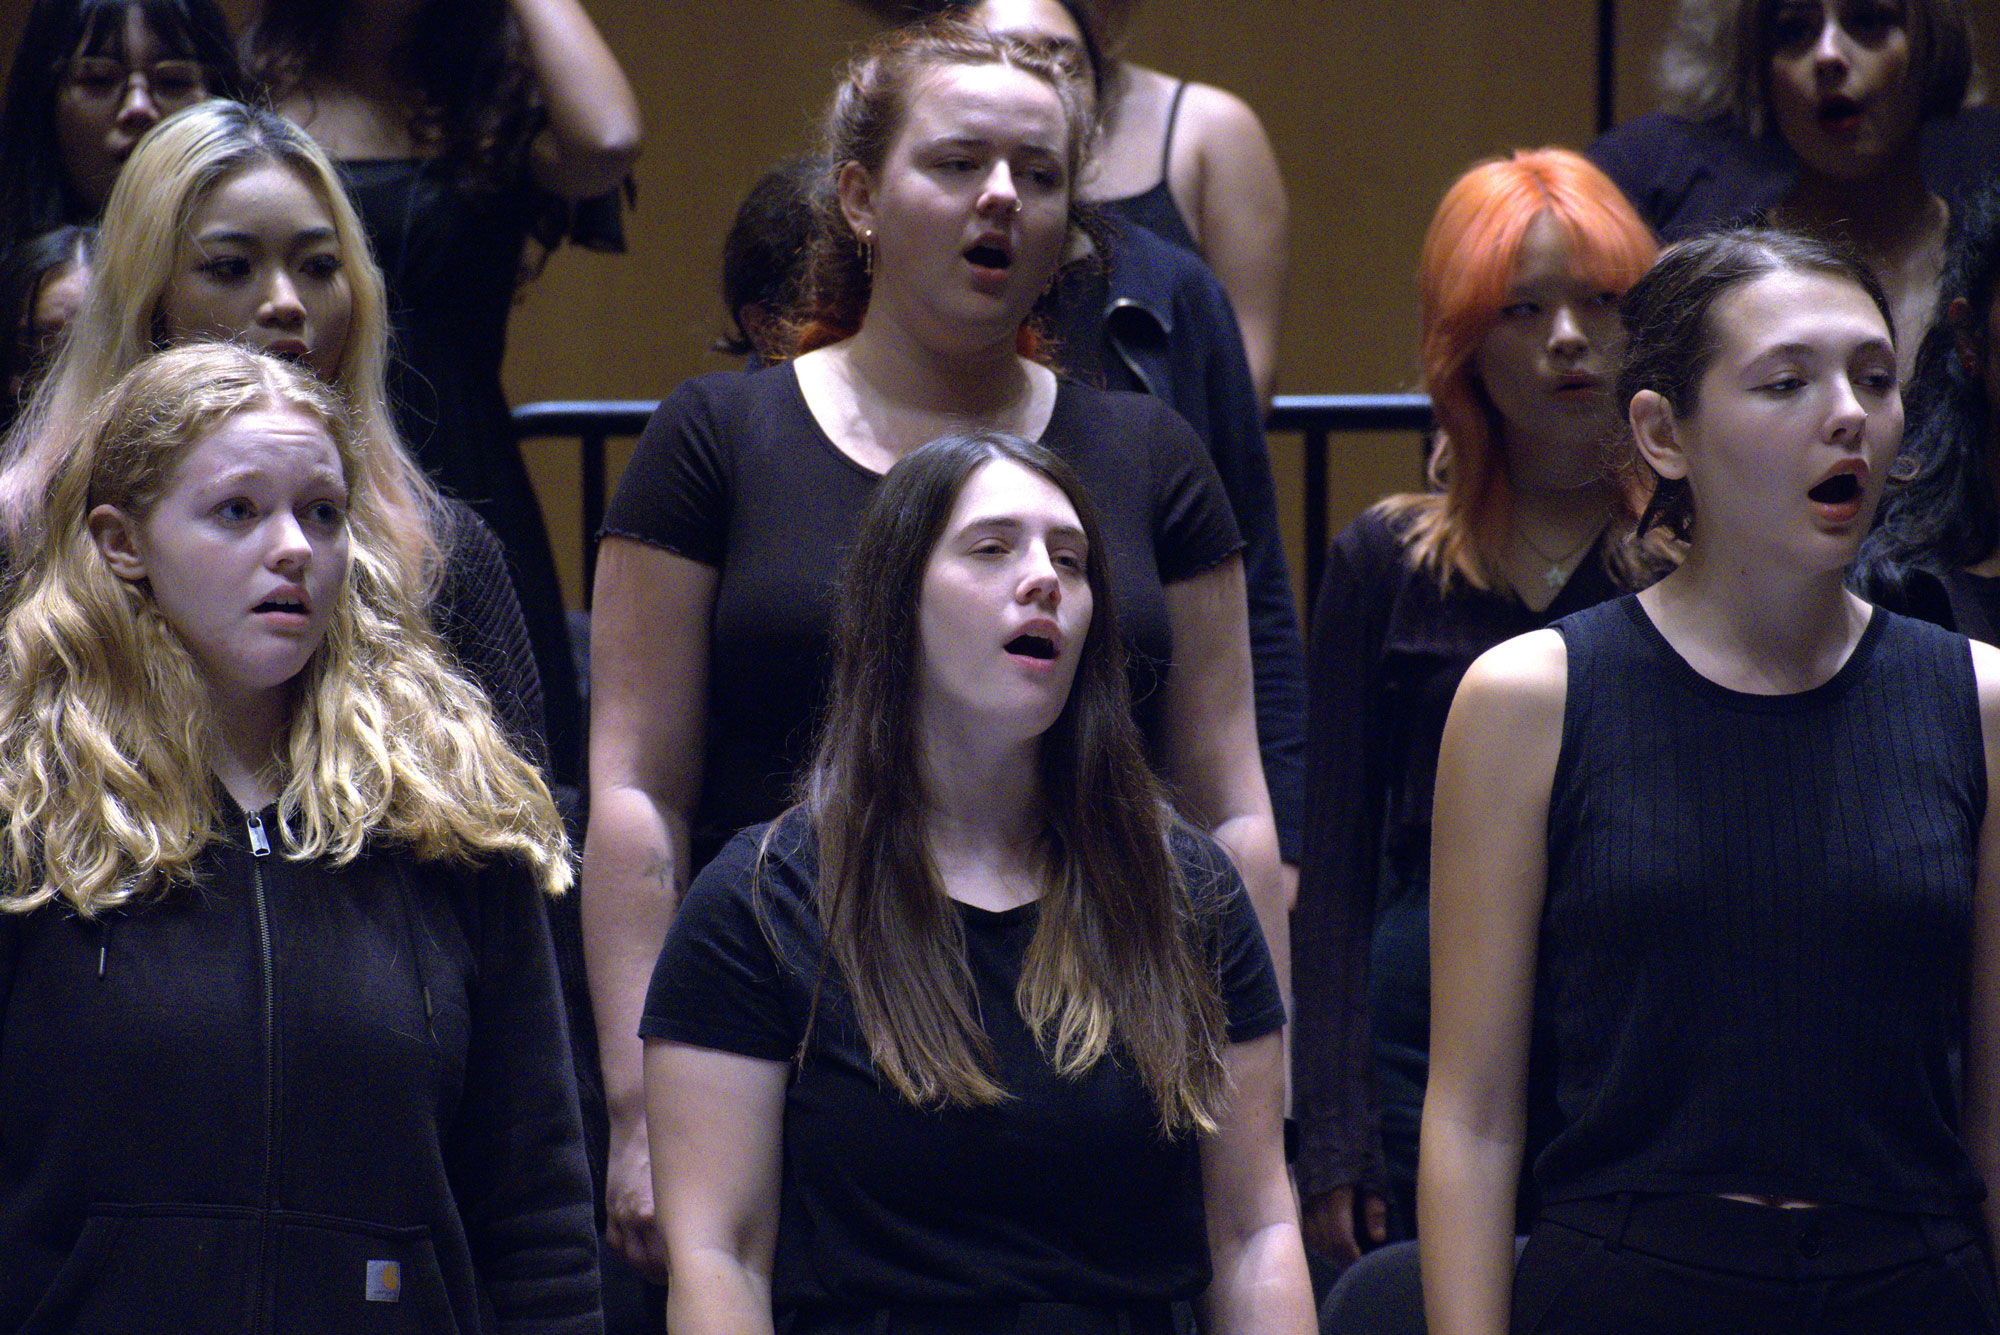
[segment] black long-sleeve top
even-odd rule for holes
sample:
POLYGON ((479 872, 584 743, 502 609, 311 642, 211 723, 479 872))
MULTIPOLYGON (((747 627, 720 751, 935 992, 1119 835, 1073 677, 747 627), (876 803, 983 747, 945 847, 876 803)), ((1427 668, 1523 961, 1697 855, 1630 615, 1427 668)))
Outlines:
POLYGON ((1124 218, 1105 217, 1103 266, 1064 280, 1057 312, 1058 355, 1065 374, 1093 387, 1154 395, 1176 409, 1206 446, 1245 543, 1244 569, 1259 748, 1283 858, 1296 866, 1302 854, 1302 801, 1306 699, 1304 652, 1283 548, 1261 410, 1236 321, 1225 290, 1198 254, 1124 218))
POLYGON ((1314 1194, 1375 1177, 1378 1139, 1370 1086, 1371 1055, 1368 1005, 1370 946, 1385 863, 1394 867, 1399 883, 1427 894, 1432 800, 1439 744, 1449 706, 1464 672, 1484 650, 1623 592, 1606 567, 1602 542, 1586 555, 1549 607, 1534 612, 1510 592, 1483 592, 1458 579, 1447 592, 1433 574, 1412 565, 1397 522, 1372 509, 1339 534, 1328 553, 1310 641, 1304 862, 1292 925, 1295 1101, 1302 1134, 1298 1166, 1304 1191, 1314 1194))

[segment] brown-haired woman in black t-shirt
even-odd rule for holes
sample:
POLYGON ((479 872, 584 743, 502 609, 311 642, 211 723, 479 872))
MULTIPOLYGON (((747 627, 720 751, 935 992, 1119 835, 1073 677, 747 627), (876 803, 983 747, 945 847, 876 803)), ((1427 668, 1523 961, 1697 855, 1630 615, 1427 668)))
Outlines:
MULTIPOLYGON (((1108 520, 1136 538, 1120 579, 1146 578, 1157 629, 1156 692, 1133 705, 1158 717, 1148 745, 1195 823, 1221 840, 1242 871, 1282 979, 1287 924, 1273 818, 1257 754, 1240 545, 1222 491, 1190 430, 1154 402, 1057 383, 1025 330, 1076 233, 1071 205, 1090 119, 1064 68, 1036 48, 960 26, 891 32, 857 58, 832 101, 808 301, 793 360, 760 372, 697 380, 663 406, 611 508, 596 581, 591 730, 592 811, 585 852, 585 930, 610 1112, 609 1241, 637 1266, 663 1259, 653 1212, 636 1028, 647 980, 680 894, 725 830, 776 816, 785 799, 717 806, 714 791, 759 780, 781 795, 798 766, 781 744, 723 767, 713 759, 730 728, 765 728, 775 739, 808 732, 825 682, 814 660, 799 664, 796 697, 748 703, 738 722, 717 726, 717 700, 747 673, 767 668, 772 619, 807 622, 794 658, 810 660, 826 589, 866 492, 906 452, 970 422, 1102 456, 1103 475, 1085 475, 1108 520), (724 511, 703 543, 641 522, 641 493, 664 486, 701 490, 706 511, 724 511), (1181 542, 1178 516, 1196 509, 1217 516, 1198 554, 1181 542), (754 508, 796 517, 787 531, 738 532, 754 508), (1144 432, 1068 431, 1085 414, 1105 424, 1144 423, 1144 432), (790 419, 788 432, 744 439, 746 422, 790 419), (826 482, 792 490, 782 484, 806 467, 822 469, 826 482), (755 401, 756 408, 701 416, 695 405, 755 401), (1172 475, 1186 481, 1178 498, 1157 485, 1172 475), (1131 493, 1114 517, 1109 490, 1131 493), (770 581, 744 588, 748 566, 770 581), (770 570, 779 548, 790 569, 770 570)), ((1140 617, 1121 597, 1120 618, 1140 617)))
POLYGON ((772 825, 743 833, 700 877, 668 936, 641 1021, 658 1201, 673 1267, 668 1321, 682 1335, 771 1329, 773 1314, 795 1335, 1038 1330, 1168 1335, 1173 1301, 1201 1299, 1219 1328, 1304 1335, 1315 1323, 1282 1146, 1283 1008, 1240 883, 1214 847, 1177 824, 1131 719, 1105 539, 1084 486, 1053 452, 1006 432, 970 432, 923 445, 891 468, 860 520, 839 597, 830 707, 800 803, 772 825))

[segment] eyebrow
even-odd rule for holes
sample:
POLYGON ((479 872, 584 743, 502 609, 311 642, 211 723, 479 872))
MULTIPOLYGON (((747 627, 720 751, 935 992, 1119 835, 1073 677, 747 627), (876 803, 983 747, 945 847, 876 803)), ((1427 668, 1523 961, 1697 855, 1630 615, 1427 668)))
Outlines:
MULTIPOLYGON (((942 148, 993 148, 996 141, 987 136, 958 134, 941 136, 923 141, 918 148, 935 150, 942 148)), ((1036 141, 1028 140, 1019 142, 1018 148, 1043 155, 1053 160, 1060 160, 1062 155, 1051 147, 1036 141)))
MULTIPOLYGON (((220 231, 211 229, 200 233, 194 239, 199 243, 253 245, 261 244, 262 238, 255 234, 241 230, 220 231)), ((305 228, 294 234, 289 244, 295 245, 305 242, 335 240, 337 235, 333 227, 329 225, 305 228)))
MULTIPOLYGON (((1026 526, 1023 520, 1014 516, 990 516, 972 519, 964 525, 961 532, 970 533, 976 530, 987 530, 1000 529, 1012 532, 1023 531, 1026 526)), ((1050 536, 1066 538, 1086 543, 1088 538, 1079 526, 1067 524, 1050 525, 1047 531, 1050 536)))
MULTIPOLYGON (((250 464, 228 470, 217 475, 205 485, 204 490, 223 490, 250 482, 265 480, 271 476, 263 466, 250 464)), ((324 484, 338 491, 340 495, 347 496, 349 489, 342 474, 330 469, 316 468, 306 476, 307 484, 324 484)))
MULTIPOLYGON (((1747 364, 1751 364, 1775 357, 1787 357, 1803 360, 1817 359, 1827 350, 1813 344, 1800 342, 1789 342, 1764 348, 1752 356, 1747 364)), ((1893 354, 1893 344, 1886 339, 1871 337, 1855 345, 1853 351, 1880 351, 1893 354)))

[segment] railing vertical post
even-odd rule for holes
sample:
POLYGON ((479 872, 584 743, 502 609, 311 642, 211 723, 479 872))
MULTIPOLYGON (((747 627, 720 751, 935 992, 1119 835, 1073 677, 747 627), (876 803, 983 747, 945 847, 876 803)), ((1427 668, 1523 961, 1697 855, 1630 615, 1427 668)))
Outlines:
POLYGON ((592 604, 597 553, 597 537, 607 506, 607 465, 606 434, 602 429, 584 433, 581 443, 581 495, 583 515, 583 529, 581 534, 584 580, 582 595, 585 610, 589 610, 592 604))
POLYGON ((1305 610, 1304 622, 1308 629, 1318 600, 1318 593, 1328 544, 1327 523, 1329 480, 1329 434, 1324 426, 1315 426, 1304 433, 1305 456, 1304 460, 1305 610))

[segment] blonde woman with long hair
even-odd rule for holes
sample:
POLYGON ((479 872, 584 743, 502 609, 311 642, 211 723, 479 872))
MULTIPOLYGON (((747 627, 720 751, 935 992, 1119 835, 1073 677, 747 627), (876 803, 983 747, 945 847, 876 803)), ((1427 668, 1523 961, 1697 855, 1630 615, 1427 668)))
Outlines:
POLYGON ((348 407, 306 371, 240 348, 208 343, 157 354, 115 386, 51 476, 40 518, 21 549, 0 636, 0 1222, 0 1328, 241 1330, 260 1319, 287 1331, 350 1330, 396 1303, 426 1327, 591 1332, 599 1322, 591 1195, 542 899, 571 884, 569 849, 548 788, 444 650, 406 586, 377 495, 359 480, 366 448, 348 407))
POLYGON ((383 514, 389 555, 404 586, 425 592, 431 616, 459 661, 486 691, 516 740, 538 754, 543 750, 542 689, 498 542, 467 506, 440 498, 397 437, 384 392, 388 329, 384 288, 363 230, 328 158, 305 134, 273 113, 216 98, 173 116, 146 136, 122 170, 102 220, 92 284, 55 362, 7 439, 0 477, 0 518, 11 548, 32 528, 47 481, 77 445, 94 404, 139 360, 160 346, 196 338, 227 338, 298 361, 341 390, 356 415, 361 445, 354 485, 373 494, 383 514))

